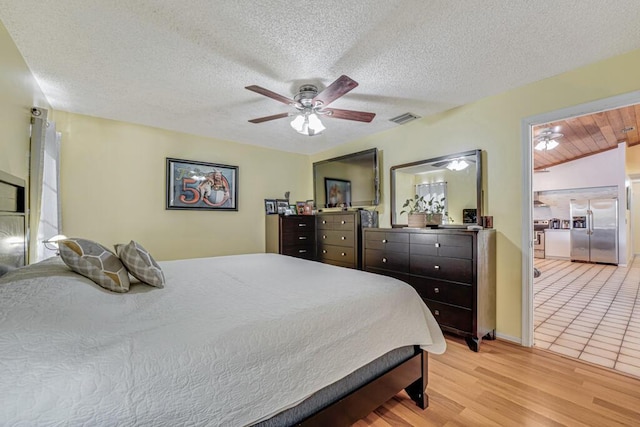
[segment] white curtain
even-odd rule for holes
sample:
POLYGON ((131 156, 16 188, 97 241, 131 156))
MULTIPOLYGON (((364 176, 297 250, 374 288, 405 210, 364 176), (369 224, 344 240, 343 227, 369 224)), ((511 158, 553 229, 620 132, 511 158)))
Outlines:
POLYGON ((46 121, 46 110, 38 109, 45 113, 34 118, 32 126, 31 151, 30 196, 31 232, 32 257, 31 262, 36 262, 56 255, 57 250, 45 247, 43 241, 61 233, 61 224, 59 186, 59 175, 61 133, 56 132, 55 123, 46 121))
POLYGON ((416 185, 416 194, 419 196, 424 196, 425 201, 428 201, 432 198, 439 200, 444 197, 445 199, 444 205, 445 207, 444 211, 448 213, 447 182, 438 182, 436 183, 425 183, 416 185))

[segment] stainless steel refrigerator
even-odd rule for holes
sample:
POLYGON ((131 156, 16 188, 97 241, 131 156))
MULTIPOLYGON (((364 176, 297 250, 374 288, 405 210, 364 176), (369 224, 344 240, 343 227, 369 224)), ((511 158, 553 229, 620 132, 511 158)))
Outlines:
POLYGON ((571 200, 570 208, 572 220, 570 233, 571 241, 571 260, 600 263, 618 264, 618 200, 611 198, 606 199, 571 200))

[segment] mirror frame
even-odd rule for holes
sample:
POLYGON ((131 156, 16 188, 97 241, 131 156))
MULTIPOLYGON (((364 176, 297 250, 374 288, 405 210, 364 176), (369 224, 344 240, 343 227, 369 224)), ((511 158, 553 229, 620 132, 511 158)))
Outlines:
MULTIPOLYGON (((477 212, 476 216, 477 220, 477 225, 481 225, 482 207, 482 150, 478 149, 452 154, 413 162, 390 167, 390 195, 391 225, 392 228, 398 228, 407 227, 409 224, 400 224, 396 223, 397 218, 395 198, 396 194, 395 185, 396 187, 396 180, 395 171, 398 169, 449 160, 461 157, 476 156, 476 176, 477 212)), ((473 224, 448 225, 445 227, 454 228, 466 227, 473 224)))
POLYGON ((341 209, 358 208, 364 208, 372 206, 378 206, 380 202, 380 194, 381 190, 380 185, 380 163, 379 165, 380 158, 379 151, 377 147, 336 157, 314 162, 312 166, 314 199, 316 204, 316 209, 323 210, 336 208, 328 208, 323 206, 319 206, 318 201, 318 195, 316 194, 317 184, 317 166, 331 162, 347 160, 369 154, 373 155, 374 169, 373 167, 374 179, 372 183, 374 187, 374 198, 371 204, 359 204, 349 206, 341 209))

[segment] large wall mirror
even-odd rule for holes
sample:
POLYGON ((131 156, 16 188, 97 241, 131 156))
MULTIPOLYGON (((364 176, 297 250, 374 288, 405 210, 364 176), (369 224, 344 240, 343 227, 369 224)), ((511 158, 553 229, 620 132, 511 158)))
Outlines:
POLYGON ((473 150, 464 152, 395 166, 391 167, 390 173, 391 193, 390 191, 391 223, 392 227, 400 227, 407 226, 408 220, 407 213, 400 214, 402 207, 406 200, 413 197, 417 194, 426 196, 435 195, 439 197, 445 196, 445 209, 448 214, 446 226, 465 226, 480 223, 482 204, 482 179, 481 150, 473 150))

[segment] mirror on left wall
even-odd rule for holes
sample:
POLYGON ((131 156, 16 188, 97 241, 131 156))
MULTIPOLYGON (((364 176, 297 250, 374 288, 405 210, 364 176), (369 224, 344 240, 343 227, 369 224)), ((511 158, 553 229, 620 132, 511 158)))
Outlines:
POLYGON ((379 183, 378 152, 377 147, 367 150, 313 163, 314 200, 317 207, 321 209, 326 208, 343 208, 376 206, 379 202, 379 183))

